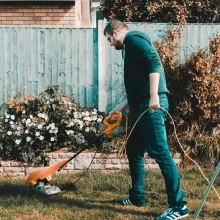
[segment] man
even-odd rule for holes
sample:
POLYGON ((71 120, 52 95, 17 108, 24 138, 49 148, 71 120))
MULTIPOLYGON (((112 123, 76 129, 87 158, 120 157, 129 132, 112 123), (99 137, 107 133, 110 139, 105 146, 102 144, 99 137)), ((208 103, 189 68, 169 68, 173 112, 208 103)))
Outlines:
POLYGON ((132 121, 131 128, 139 117, 146 109, 151 108, 140 119, 136 125, 126 145, 126 153, 128 157, 130 170, 132 181, 132 186, 129 192, 129 197, 122 200, 116 201, 116 204, 128 205, 145 206, 144 192, 142 191, 144 182, 144 154, 145 152, 158 163, 166 183, 166 191, 168 195, 168 201, 169 207, 165 213, 155 219, 179 219, 188 216, 188 210, 186 206, 187 203, 184 199, 183 193, 180 187, 180 178, 175 164, 170 154, 168 147, 164 120, 167 114, 160 106, 168 110, 168 98, 169 92, 166 86, 166 80, 162 64, 158 54, 148 35, 139 31, 129 31, 127 25, 118 20, 113 20, 105 26, 104 34, 111 45, 117 50, 122 50, 122 54, 124 58, 124 80, 127 98, 114 108, 109 114, 109 119, 114 120, 111 116, 115 113, 120 113, 129 106, 134 107, 135 111, 132 121))

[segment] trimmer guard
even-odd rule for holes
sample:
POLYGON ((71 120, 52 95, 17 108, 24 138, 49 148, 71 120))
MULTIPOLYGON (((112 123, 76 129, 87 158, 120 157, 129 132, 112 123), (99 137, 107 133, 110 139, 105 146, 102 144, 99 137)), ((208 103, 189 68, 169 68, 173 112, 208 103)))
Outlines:
POLYGON ((37 183, 40 178, 40 180, 47 179, 49 182, 51 179, 51 174, 55 173, 57 171, 68 161, 70 160, 64 160, 66 161, 62 161, 49 167, 45 167, 39 168, 32 172, 29 176, 26 182, 25 183, 26 186, 29 186, 31 183, 31 186, 33 186, 37 183))

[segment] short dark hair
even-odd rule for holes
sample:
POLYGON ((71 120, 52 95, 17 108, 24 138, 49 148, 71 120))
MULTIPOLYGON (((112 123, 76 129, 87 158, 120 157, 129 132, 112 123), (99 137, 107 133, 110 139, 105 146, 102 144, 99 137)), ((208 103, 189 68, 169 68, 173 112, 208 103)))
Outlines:
POLYGON ((113 35, 113 30, 117 30, 119 31, 123 29, 129 30, 128 26, 126 24, 119 20, 115 19, 113 20, 107 24, 104 30, 104 35, 106 35, 106 31, 109 35, 113 35))

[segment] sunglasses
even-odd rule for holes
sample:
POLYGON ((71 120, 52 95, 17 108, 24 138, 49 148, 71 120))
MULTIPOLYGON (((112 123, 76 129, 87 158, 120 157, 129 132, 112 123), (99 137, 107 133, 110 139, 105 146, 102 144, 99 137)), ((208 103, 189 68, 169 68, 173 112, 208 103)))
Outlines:
POLYGON ((113 35, 110 35, 107 39, 107 41, 111 43, 111 36, 113 35))

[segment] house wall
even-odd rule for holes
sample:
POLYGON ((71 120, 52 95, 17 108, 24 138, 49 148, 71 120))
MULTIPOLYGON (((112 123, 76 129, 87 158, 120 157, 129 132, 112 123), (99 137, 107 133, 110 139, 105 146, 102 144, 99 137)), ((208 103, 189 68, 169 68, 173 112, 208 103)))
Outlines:
POLYGON ((61 2, 39 2, 4 2, 0 3, 0 26, 8 26, 13 27, 11 26, 22 27, 33 27, 37 26, 46 27, 65 27, 69 28, 73 27, 77 27, 76 20, 78 25, 78 20, 75 19, 75 1, 67 2, 59 1, 61 2))

